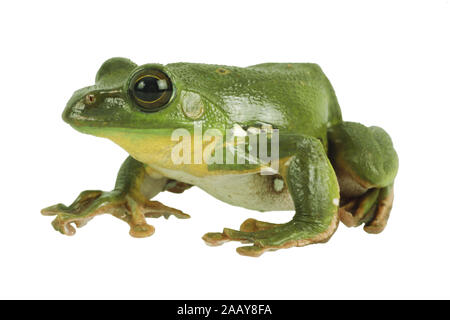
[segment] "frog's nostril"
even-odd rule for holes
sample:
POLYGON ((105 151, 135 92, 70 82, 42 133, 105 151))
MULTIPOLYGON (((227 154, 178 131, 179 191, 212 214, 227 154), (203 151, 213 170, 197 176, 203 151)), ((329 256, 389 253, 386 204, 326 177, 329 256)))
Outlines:
POLYGON ((85 97, 85 103, 89 105, 94 103, 96 100, 96 98, 94 94, 87 94, 85 97))

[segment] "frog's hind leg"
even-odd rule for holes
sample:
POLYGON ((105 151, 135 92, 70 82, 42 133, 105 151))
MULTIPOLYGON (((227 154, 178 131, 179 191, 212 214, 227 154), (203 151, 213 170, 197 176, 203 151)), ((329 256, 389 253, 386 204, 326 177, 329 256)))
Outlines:
POLYGON ((339 214, 342 222, 349 227, 355 227, 365 223, 364 230, 369 233, 380 233, 386 226, 393 203, 393 184, 398 168, 398 158, 388 134, 382 129, 378 127, 366 127, 358 123, 344 122, 329 129, 329 155, 338 177, 341 191, 341 197, 339 214))
POLYGON ((252 219, 246 220, 241 226, 241 231, 225 228, 222 233, 207 233, 203 238, 208 245, 219 245, 228 241, 239 241, 245 243, 249 243, 253 245, 240 247, 236 250, 239 254, 256 257, 267 251, 306 245, 314 243, 326 242, 334 233, 339 223, 338 213, 339 189, 336 176, 321 143, 315 138, 301 136, 296 145, 297 149, 295 153, 280 170, 280 174, 287 183, 295 208, 296 213, 290 222, 282 224, 275 224, 263 222, 252 219))

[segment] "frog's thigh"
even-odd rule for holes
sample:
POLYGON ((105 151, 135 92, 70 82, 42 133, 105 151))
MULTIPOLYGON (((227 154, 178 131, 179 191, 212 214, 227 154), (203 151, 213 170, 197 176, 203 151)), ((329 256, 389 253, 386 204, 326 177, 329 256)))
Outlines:
POLYGON ((329 143, 329 155, 338 177, 341 193, 341 208, 340 212, 341 220, 348 226, 356 226, 366 222, 365 231, 372 233, 381 232, 386 224, 393 201, 393 184, 398 168, 398 158, 388 134, 382 129, 378 127, 366 127, 362 124, 350 122, 344 122, 329 129, 328 137, 329 143))
POLYGON ((258 256, 266 251, 327 241, 337 228, 338 220, 337 212, 339 200, 339 189, 337 179, 321 143, 316 139, 308 137, 300 137, 297 146, 297 151, 281 169, 281 174, 287 183, 295 208, 296 213, 290 222, 283 224, 273 224, 258 222, 252 219, 245 221, 240 231, 225 228, 223 233, 207 233, 203 238, 209 245, 217 245, 232 240, 254 244, 250 246, 245 246, 237 249, 238 253, 249 256, 258 256))

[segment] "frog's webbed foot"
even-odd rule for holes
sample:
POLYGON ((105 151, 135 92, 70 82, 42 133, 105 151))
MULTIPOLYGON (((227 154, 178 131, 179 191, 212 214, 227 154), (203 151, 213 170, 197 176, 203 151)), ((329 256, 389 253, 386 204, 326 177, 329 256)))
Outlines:
POLYGON ((347 200, 341 201, 341 205, 339 211, 340 220, 348 227, 356 227, 364 223, 365 224, 364 229, 367 233, 379 233, 383 231, 387 223, 393 202, 393 185, 383 188, 374 188, 369 190, 364 194, 362 196, 347 200))
POLYGON ((314 243, 322 243, 327 241, 332 236, 336 229, 338 224, 338 219, 336 214, 330 224, 324 231, 322 226, 314 226, 304 222, 296 221, 292 221, 282 224, 269 223, 252 219, 248 219, 242 223, 239 231, 227 228, 224 229, 222 233, 208 233, 203 236, 203 240, 209 245, 213 246, 217 246, 230 241, 238 241, 245 244, 252 244, 254 245, 238 247, 236 250, 239 254, 246 256, 257 257, 264 253, 264 252, 293 247, 299 247, 314 243))
MULTIPOLYGON (((87 190, 82 192, 70 206, 67 206, 61 203, 42 209, 40 214, 47 216, 56 216, 52 223, 55 230, 67 235, 72 235, 77 232, 72 224, 74 224, 79 228, 80 228, 87 224, 88 221, 92 219, 94 215, 83 215, 82 213, 86 211, 103 193, 101 190, 87 190)), ((100 214, 98 211, 96 214, 100 214)))
POLYGON ((118 218, 128 223, 130 227, 130 235, 137 237, 147 237, 152 235, 155 231, 154 227, 146 223, 145 218, 150 217, 155 218, 163 216, 167 218, 171 215, 181 218, 188 218, 190 216, 174 208, 167 207, 156 201, 150 201, 139 196, 135 196, 116 191, 106 192, 95 190, 83 191, 74 202, 69 206, 59 204, 45 208, 40 212, 44 215, 57 215, 52 224, 55 230, 67 235, 73 235, 76 231, 73 224, 78 228, 82 227, 95 216, 100 214, 109 213, 118 218))

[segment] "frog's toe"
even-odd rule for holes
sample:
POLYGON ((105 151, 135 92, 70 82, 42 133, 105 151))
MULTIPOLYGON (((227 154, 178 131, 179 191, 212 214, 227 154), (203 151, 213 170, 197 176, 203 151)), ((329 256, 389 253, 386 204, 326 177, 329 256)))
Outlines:
POLYGON ((374 212, 379 194, 379 189, 375 188, 370 190, 360 197, 351 200, 342 205, 339 210, 340 220, 348 227, 356 227, 360 225, 366 221, 370 219, 374 212))
POLYGON ((254 245, 250 246, 246 246, 238 247, 236 250, 240 255, 252 257, 258 257, 262 255, 262 254, 270 249, 262 247, 261 247, 254 245))
POLYGON ((68 235, 73 235, 77 232, 72 224, 73 224, 78 228, 80 228, 86 225, 88 221, 92 219, 91 217, 86 217, 78 214, 74 208, 68 207, 62 204, 58 204, 53 206, 48 207, 41 210, 41 214, 48 216, 57 216, 52 222, 53 228, 63 234, 68 235))
POLYGON ((52 216, 57 215, 61 213, 78 213, 82 211, 91 204, 98 198, 102 195, 102 191, 98 190, 87 190, 80 193, 79 195, 69 207, 65 205, 60 203, 52 206, 50 206, 41 210, 41 214, 47 216, 52 216))
POLYGON ((68 207, 60 203, 55 205, 47 207, 41 210, 41 214, 45 216, 53 216, 58 214, 59 213, 64 212, 68 212, 68 207))
POLYGON ((167 219, 172 215, 180 219, 187 219, 191 216, 185 213, 180 210, 166 206, 161 203, 157 201, 153 201, 147 200, 142 205, 142 210, 144 213, 145 217, 150 218, 158 218, 162 216, 167 219))
MULTIPOLYGON (((217 246, 229 241, 239 241, 243 243, 250 243, 256 239, 252 236, 254 232, 268 230, 280 225, 261 221, 251 218, 249 218, 242 223, 239 231, 227 228, 224 229, 223 232, 214 232, 205 234, 202 238, 208 245, 213 246, 217 246)), ((252 256, 256 256, 255 253, 256 252, 253 248, 253 252, 252 256)), ((248 249, 243 249, 246 253, 248 249)))
POLYGON ((240 231, 247 232, 254 232, 263 230, 267 230, 275 227, 279 225, 280 224, 270 223, 266 222, 257 220, 252 218, 249 218, 242 223, 240 227, 240 231))
POLYGON ((71 236, 75 234, 76 232, 75 228, 69 223, 66 224, 62 223, 56 219, 52 221, 52 225, 55 230, 65 235, 71 236))
POLYGON ((227 236, 222 233, 218 232, 213 232, 209 233, 206 233, 202 238, 208 246, 217 246, 221 245, 226 242, 230 241, 230 240, 227 236))
POLYGON ((141 238, 148 237, 154 234, 155 230, 155 228, 151 225, 144 223, 139 223, 141 224, 131 225, 130 230, 130 235, 137 238, 141 238))
POLYGON ((229 240, 238 241, 242 243, 250 243, 254 241, 255 241, 255 232, 250 232, 240 231, 228 228, 224 228, 223 231, 224 236, 226 236, 229 240))
POLYGON ((373 219, 364 225, 364 230, 368 233, 376 234, 383 231, 387 224, 389 217, 393 204, 393 190, 380 190, 380 199, 373 219))
POLYGON ((348 227, 356 227, 364 223, 364 230, 369 233, 379 233, 385 229, 393 203, 393 186, 389 186, 384 188, 372 188, 359 198, 352 199, 341 206, 339 212, 340 220, 348 227))
POLYGON ((218 232, 213 232, 205 234, 202 238, 208 245, 212 246, 216 246, 221 245, 226 242, 233 241, 239 241, 243 243, 251 243, 253 239, 251 236, 252 232, 244 232, 231 229, 227 228, 224 228, 222 233, 218 232))
POLYGON ((52 221, 52 225, 55 230, 65 235, 71 236, 75 234, 76 233, 76 229, 75 228, 72 224, 74 224, 78 226, 76 227, 81 227, 87 223, 87 221, 84 221, 78 220, 76 216, 72 214, 66 213, 61 214, 61 213, 57 215, 57 217, 52 221))

